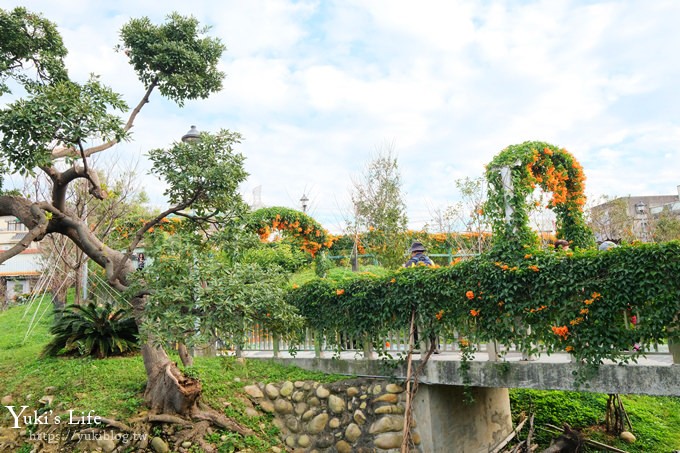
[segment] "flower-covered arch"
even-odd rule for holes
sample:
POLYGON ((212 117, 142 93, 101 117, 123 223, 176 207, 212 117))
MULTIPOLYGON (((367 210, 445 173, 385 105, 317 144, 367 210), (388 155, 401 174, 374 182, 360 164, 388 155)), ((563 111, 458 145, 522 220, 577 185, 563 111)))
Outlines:
POLYGON ((314 257, 320 250, 331 248, 333 241, 332 236, 315 220, 303 212, 283 207, 270 207, 257 210, 252 213, 248 222, 249 228, 258 234, 262 241, 268 241, 272 233, 278 232, 284 237, 289 238, 307 253, 314 257))
POLYGON ((594 236, 586 224, 583 209, 586 199, 584 192, 585 186, 585 177, 580 163, 566 150, 544 142, 531 142, 509 146, 502 151, 487 165, 486 176, 489 187, 489 196, 485 210, 492 222, 494 247, 520 249, 524 246, 534 246, 538 244, 538 236, 529 226, 529 211, 528 198, 537 186, 553 195, 547 206, 556 213, 557 238, 568 240, 575 247, 588 247, 594 243, 594 236))

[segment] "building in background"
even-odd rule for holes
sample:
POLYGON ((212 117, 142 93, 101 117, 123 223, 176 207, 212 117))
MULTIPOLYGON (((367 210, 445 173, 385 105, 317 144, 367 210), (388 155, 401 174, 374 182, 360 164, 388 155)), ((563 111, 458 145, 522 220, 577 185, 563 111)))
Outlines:
MULTIPOLYGON (((19 254, 0 264, 0 301, 12 300, 18 295, 30 293, 41 272, 41 257, 37 243, 32 242, 30 246, 19 254)), ((6 216, 0 216, 0 252, 8 250, 20 241, 28 231, 26 227, 14 217, 6 216)))
POLYGON ((621 197, 612 199, 591 208, 590 215, 590 225, 598 241, 610 240, 616 242, 638 240, 644 242, 650 242, 654 240, 654 231, 655 223, 664 213, 680 217, 680 185, 677 189, 678 193, 673 195, 634 196, 621 197))

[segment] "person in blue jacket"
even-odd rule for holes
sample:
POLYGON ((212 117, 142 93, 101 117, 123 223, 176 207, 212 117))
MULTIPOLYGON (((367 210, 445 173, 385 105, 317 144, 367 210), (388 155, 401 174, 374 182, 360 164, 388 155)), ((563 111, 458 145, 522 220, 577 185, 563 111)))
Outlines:
MULTIPOLYGON (((434 262, 425 254, 426 249, 421 242, 413 242, 409 250, 411 257, 404 263, 403 267, 421 266, 419 265, 429 266, 433 266, 434 262)), ((434 354, 440 353, 436 336, 432 334, 429 339, 431 345, 434 344, 438 346, 433 349, 434 354)), ((415 342, 418 343, 418 330, 416 325, 414 333, 415 342)))
POLYGON ((433 266, 434 264, 432 260, 425 254, 426 250, 422 243, 418 242, 413 242, 409 250, 411 257, 404 263, 403 267, 419 266, 417 265, 433 266))

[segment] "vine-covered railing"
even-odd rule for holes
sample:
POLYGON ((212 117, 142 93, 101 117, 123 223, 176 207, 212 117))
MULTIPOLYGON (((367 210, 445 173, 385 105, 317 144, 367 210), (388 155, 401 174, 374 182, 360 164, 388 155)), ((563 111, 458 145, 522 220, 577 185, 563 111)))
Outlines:
MULTIPOLYGON (((595 250, 593 237, 585 222, 583 210, 585 176, 579 162, 566 150, 544 142, 525 142, 503 149, 487 167, 489 198, 485 208, 493 227, 492 246, 487 253, 444 267, 418 267, 399 270, 385 277, 362 274, 341 282, 320 278, 288 291, 288 302, 299 310, 319 350, 322 342, 340 351, 348 338, 357 339, 383 356, 389 354, 390 335, 405 329, 415 312, 420 338, 455 338, 465 361, 480 343, 500 344, 502 352, 515 348, 526 354, 568 352, 577 363, 596 366, 608 359, 618 363, 632 361, 664 342, 678 340, 680 322, 680 242, 625 246, 603 251, 595 250), (528 196, 538 187, 553 194, 548 207, 556 212, 558 237, 566 240, 577 250, 556 252, 541 249, 536 234, 528 225, 528 196)), ((677 350, 674 355, 675 363, 680 361, 677 350)))
POLYGON ((456 331, 461 349, 472 348, 477 344, 495 341, 507 349, 515 347, 526 353, 543 352, 569 352, 579 362, 598 364, 607 359, 620 363, 632 360, 671 337, 677 337, 680 307, 680 242, 619 247, 604 252, 586 249, 574 252, 528 251, 523 258, 510 262, 496 261, 490 253, 451 266, 435 268, 423 267, 403 269, 383 278, 364 274, 339 284, 327 279, 316 279, 288 293, 289 302, 298 308, 308 327, 327 342, 342 348, 342 339, 336 333, 342 331, 348 338, 362 338, 380 353, 386 353, 389 335, 409 325, 412 308, 416 308, 421 339, 435 335, 446 336, 456 331))

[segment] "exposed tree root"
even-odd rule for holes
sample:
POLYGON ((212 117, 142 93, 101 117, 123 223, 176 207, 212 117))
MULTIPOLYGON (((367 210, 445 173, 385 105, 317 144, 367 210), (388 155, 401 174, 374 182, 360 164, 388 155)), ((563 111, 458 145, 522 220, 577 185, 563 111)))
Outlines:
POLYGON ((127 425, 125 424, 112 419, 101 417, 100 416, 100 421, 105 424, 121 431, 128 432, 133 432, 134 430, 127 425))
POLYGON ((201 420, 208 421, 222 428, 241 434, 242 436, 255 435, 256 433, 252 430, 238 423, 213 409, 200 402, 198 404, 199 407, 192 413, 192 418, 196 420, 201 420))
POLYGON ((165 414, 151 414, 144 418, 150 422, 156 422, 188 426, 192 424, 189 420, 177 416, 165 414))
POLYGON ((206 442, 205 438, 208 433, 211 426, 210 422, 206 421, 200 421, 202 422, 195 423, 191 429, 187 429, 182 431, 176 435, 177 443, 180 444, 186 441, 190 441, 193 443, 198 444, 201 449, 207 453, 211 453, 215 451, 215 447, 206 442))
MULTIPOLYGON (((225 429, 239 434, 243 436, 256 435, 254 431, 240 424, 203 403, 198 400, 188 417, 177 415, 152 413, 147 415, 129 420, 128 424, 109 418, 101 418, 101 422, 110 427, 126 433, 152 432, 151 424, 160 423, 184 427, 174 434, 176 444, 181 445, 184 441, 189 441, 198 446, 207 453, 215 452, 215 447, 205 440, 206 435, 210 433, 211 428, 225 429)), ((88 428, 75 434, 84 435, 90 433, 99 433, 103 430, 99 428, 88 428)), ((145 445, 139 444, 138 449, 146 448, 149 440, 149 435, 140 441, 145 445)))

